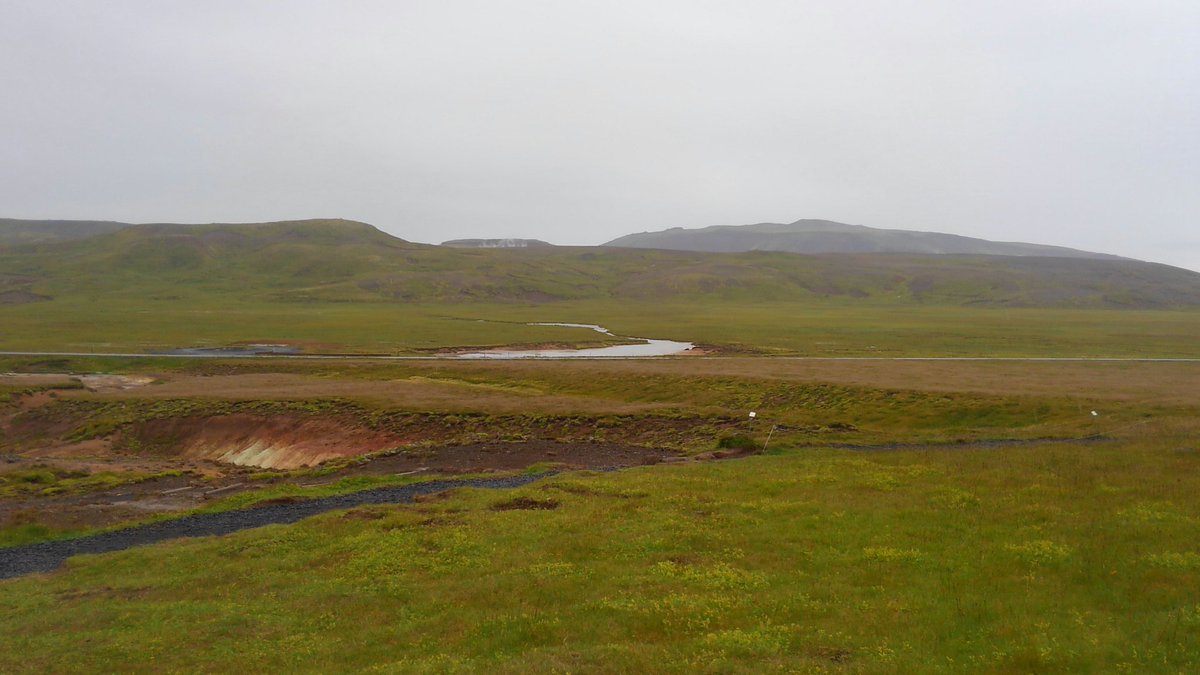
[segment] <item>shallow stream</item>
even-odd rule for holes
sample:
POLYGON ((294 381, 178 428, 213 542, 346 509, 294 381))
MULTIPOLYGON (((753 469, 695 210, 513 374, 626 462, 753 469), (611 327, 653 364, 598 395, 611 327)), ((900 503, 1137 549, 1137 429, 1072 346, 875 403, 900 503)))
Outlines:
MULTIPOLYGON (((627 340, 635 340, 639 343, 580 349, 539 349, 517 350, 501 348, 448 355, 440 355, 434 358, 473 359, 513 359, 536 358, 552 359, 573 358, 621 358, 666 356, 683 353, 693 348, 695 343, 648 338, 622 337, 627 340)), ((210 348, 194 347, 169 350, 156 355, 180 357, 234 358, 264 356, 297 357, 354 358, 358 356, 353 354, 332 354, 306 355, 297 347, 284 344, 246 344, 242 345, 210 348)), ((556 322, 537 322, 526 325, 589 329, 608 336, 618 337, 600 325, 556 322)))
MULTIPOLYGON (((695 343, 656 339, 629 337, 625 339, 642 341, 641 343, 582 349, 547 349, 513 350, 499 349, 458 354, 456 358, 471 359, 578 358, 620 358, 665 356, 683 353, 693 348, 695 343)), ((545 322, 527 324, 533 326, 553 326, 571 328, 586 328, 606 335, 614 336, 609 330, 599 325, 588 324, 545 322)))
POLYGON ((51 541, 0 549, 0 580, 32 573, 53 571, 73 555, 107 553, 178 538, 222 535, 272 524, 290 524, 321 513, 373 504, 410 503, 415 497, 461 487, 502 489, 518 487, 554 475, 556 471, 498 478, 450 479, 379 488, 347 494, 310 499, 292 503, 270 504, 223 512, 196 514, 68 539, 51 541))

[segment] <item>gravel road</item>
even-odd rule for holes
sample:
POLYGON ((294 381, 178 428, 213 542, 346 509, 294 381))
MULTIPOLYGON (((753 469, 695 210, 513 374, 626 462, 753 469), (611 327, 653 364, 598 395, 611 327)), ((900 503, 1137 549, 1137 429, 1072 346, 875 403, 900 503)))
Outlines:
POLYGON ((412 502, 414 497, 461 487, 488 488, 516 488, 549 476, 552 472, 497 478, 442 480, 368 490, 349 494, 314 499, 295 503, 277 504, 218 513, 192 515, 73 539, 45 542, 0 550, 0 579, 56 570, 67 558, 77 555, 107 553, 178 538, 220 535, 272 524, 290 524, 320 513, 371 504, 412 502))

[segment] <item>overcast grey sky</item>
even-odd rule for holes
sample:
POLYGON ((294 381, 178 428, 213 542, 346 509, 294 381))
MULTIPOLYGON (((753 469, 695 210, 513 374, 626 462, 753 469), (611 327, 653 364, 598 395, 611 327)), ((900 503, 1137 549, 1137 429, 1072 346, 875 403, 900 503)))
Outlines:
POLYGON ((636 231, 809 218, 1063 245, 1200 268, 1200 3, 1196 0, 796 1, 432 1, 0 0, 0 216, 188 222, 238 222, 332 216, 364 220, 406 239, 427 242, 463 237, 536 237, 563 244, 593 244, 636 231))

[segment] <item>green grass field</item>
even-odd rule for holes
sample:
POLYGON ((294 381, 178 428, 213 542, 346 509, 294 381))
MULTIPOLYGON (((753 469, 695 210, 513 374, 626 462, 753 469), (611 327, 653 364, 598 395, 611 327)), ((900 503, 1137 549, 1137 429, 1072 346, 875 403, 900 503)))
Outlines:
POLYGON ((234 302, 201 297, 189 302, 135 299, 105 301, 67 300, 4 307, 0 338, 0 351, 137 352, 185 347, 218 347, 244 343, 294 343, 308 352, 419 354, 446 347, 485 347, 555 343, 598 345, 614 339, 586 329, 528 326, 524 322, 599 323, 618 335, 690 341, 737 352, 806 356, 994 356, 1017 357, 1200 357, 1200 312, 1087 309, 971 308, 948 306, 904 307, 836 301, 737 303, 719 301, 641 305, 609 300, 531 305, 420 305, 381 303, 300 303, 234 302))
MULTIPOLYGON (((310 381, 343 388, 366 409, 430 410, 422 391, 458 392, 459 399, 437 399, 447 410, 498 409, 504 401, 533 406, 524 424, 551 424, 564 396, 574 417, 617 401, 673 416, 758 408, 765 422, 794 425, 774 438, 767 454, 740 459, 555 476, 514 491, 464 490, 411 505, 366 507, 217 538, 171 542, 109 555, 75 558, 59 573, 2 581, 0 671, 254 670, 448 672, 1190 672, 1200 666, 1200 510, 1194 497, 1200 484, 1195 367, 1189 364, 791 362, 750 359, 603 363, 391 363, 205 362, 162 374, 167 383, 120 395, 63 390, 56 406, 96 406, 131 419, 169 413, 191 382, 243 397, 243 379, 279 393, 258 395, 262 409, 321 409, 290 398, 310 381), (959 440, 1097 436, 1106 440, 983 447, 936 446, 959 440), (829 447, 831 442, 934 443, 926 449, 859 451, 829 447), (155 400, 156 386, 175 388, 155 400)), ((306 492, 286 483, 208 507, 220 509, 306 492)), ((321 495, 371 487, 390 478, 361 478, 316 488, 321 495)), ((188 410, 233 404, 198 400, 188 410)), ((500 415, 497 434, 517 419, 500 415)), ((743 430, 762 441, 766 429, 743 430)))
POLYGON ((1200 512, 1193 497, 1200 486, 1200 454, 1192 436, 1165 428, 1141 440, 1082 447, 1050 444, 1016 449, 858 454, 845 451, 780 449, 768 456, 721 463, 551 478, 514 493, 469 491, 407 507, 372 507, 215 539, 180 542, 73 561, 65 574, 0 583, 5 606, 3 670, 255 670, 467 672, 593 671, 720 672, 1188 672, 1200 667, 1200 512))

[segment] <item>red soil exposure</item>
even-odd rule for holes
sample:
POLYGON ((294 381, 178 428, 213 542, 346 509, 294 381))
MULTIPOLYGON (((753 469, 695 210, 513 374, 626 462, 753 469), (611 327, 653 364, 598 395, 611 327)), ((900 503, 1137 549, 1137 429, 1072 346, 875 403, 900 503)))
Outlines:
POLYGON ((323 418, 276 415, 265 417, 242 414, 233 414, 219 417, 189 417, 149 420, 130 432, 122 442, 188 459, 203 459, 238 465, 277 469, 291 469, 315 465, 331 459, 367 454, 404 444, 408 440, 366 429, 347 420, 328 417, 323 418))
MULTIPOLYGON (((329 484, 350 476, 419 473, 423 475, 477 473, 520 470, 538 464, 553 464, 564 469, 606 469, 659 463, 679 458, 673 451, 612 443, 568 443, 542 440, 511 443, 496 442, 408 449, 356 462, 320 477, 298 479, 292 474, 281 473, 275 478, 250 480, 251 468, 232 468, 202 478, 203 460, 181 463, 177 458, 165 459, 109 460, 107 464, 66 463, 56 458, 50 461, 58 468, 74 467, 91 471, 133 470, 149 473, 172 468, 189 470, 185 475, 160 476, 91 492, 47 495, 37 494, 0 500, 0 529, 33 522, 56 530, 107 527, 144 518, 149 514, 181 511, 201 507, 209 501, 286 482, 300 482, 305 488, 329 484)), ((0 465, 0 472, 9 466, 14 470, 47 467, 40 459, 21 464, 0 465)), ((303 498, 283 497, 267 503, 285 503, 303 498)), ((547 508, 540 502, 532 506, 515 505, 510 508, 547 508)))
MULTIPOLYGON (((193 416, 148 420, 126 427, 113 442, 116 451, 130 451, 142 457, 153 455, 275 469, 291 469, 315 465, 333 459, 365 455, 395 449, 411 457, 433 455, 449 464, 444 468, 459 471, 475 468, 522 468, 525 450, 510 459, 507 453, 528 443, 563 443, 565 448, 536 450, 550 454, 531 460, 598 466, 641 464, 648 457, 609 457, 599 464, 586 456, 602 448, 663 448, 682 435, 714 433, 708 419, 641 419, 594 420, 575 417, 537 420, 532 426, 528 419, 477 419, 470 417, 403 414, 370 427, 355 416, 339 414, 319 416, 290 414, 256 415, 247 412, 216 416, 193 416), (461 451, 445 455, 437 447, 471 448, 465 456, 488 458, 463 461, 461 451)), ((434 468, 435 464, 417 463, 409 468, 434 468)), ((657 461, 666 456, 656 449, 657 461)))
POLYGON ((236 465, 276 469, 292 469, 316 465, 331 459, 359 456, 393 449, 397 450, 370 463, 370 473, 404 471, 422 468, 450 472, 520 469, 540 461, 584 468, 636 465, 659 462, 676 453, 624 443, 535 441, 482 443, 423 447, 404 447, 421 440, 444 442, 445 429, 428 428, 424 437, 409 437, 368 429, 347 418, 276 415, 268 417, 238 414, 215 417, 183 417, 147 421, 126 432, 119 445, 190 460, 207 460, 236 465))

